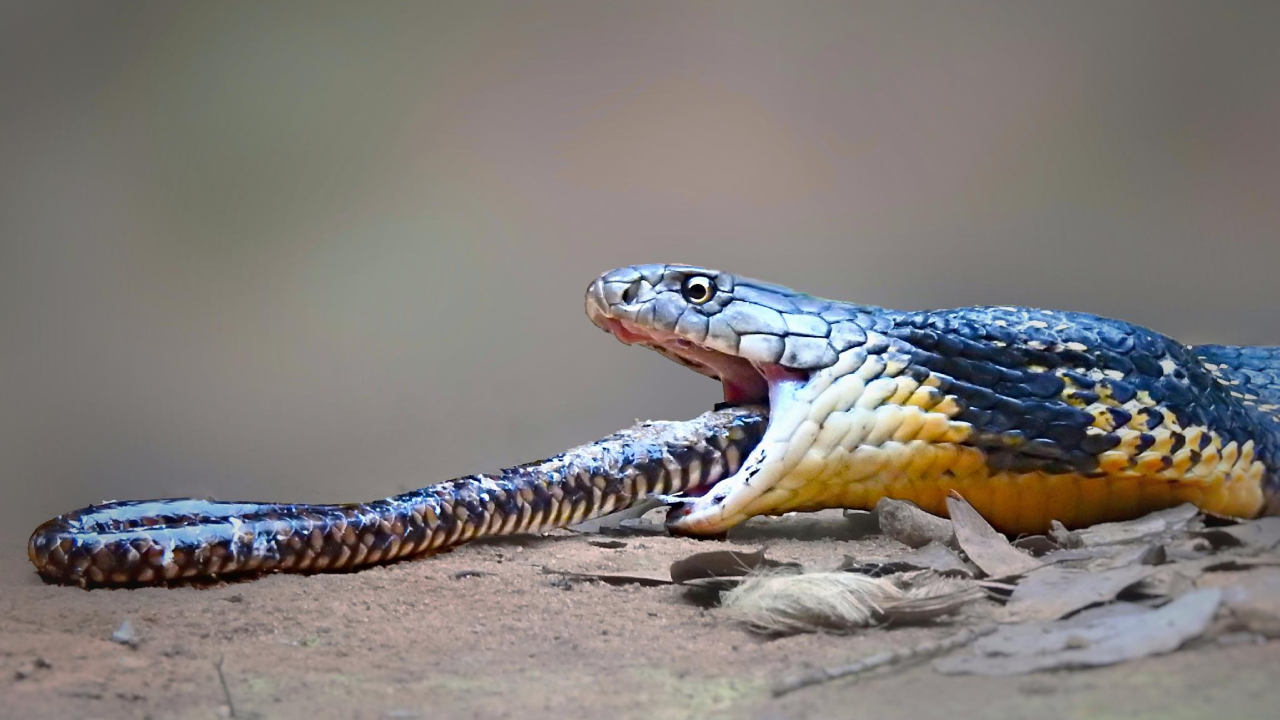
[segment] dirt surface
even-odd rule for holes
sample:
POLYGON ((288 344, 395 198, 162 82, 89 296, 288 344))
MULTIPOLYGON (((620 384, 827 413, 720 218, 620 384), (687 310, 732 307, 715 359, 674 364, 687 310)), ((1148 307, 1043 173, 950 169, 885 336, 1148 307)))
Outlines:
POLYGON ((438 556, 344 575, 276 576, 204 587, 85 591, 42 584, 26 562, 23 536, 5 537, 0 564, 0 716, 16 718, 438 718, 442 717, 775 718, 1032 718, 1271 718, 1280 702, 1280 642, 1234 644, 1208 641, 1193 649, 1105 669, 996 678, 938 675, 928 664, 855 681, 835 681, 774 699, 768 689, 780 679, 815 666, 838 664, 949 633, 946 627, 869 630, 853 636, 807 635, 770 640, 753 636, 715 610, 699 607, 678 587, 619 587, 567 580, 548 571, 665 571, 672 561, 704 549, 768 547, 770 558, 834 564, 845 555, 882 556, 905 549, 886 538, 854 539, 838 513, 752 522, 725 544, 656 536, 626 537, 622 548, 598 547, 599 537, 562 531, 546 537, 475 543, 438 556), (126 619, 133 627, 132 643, 111 639, 126 619))

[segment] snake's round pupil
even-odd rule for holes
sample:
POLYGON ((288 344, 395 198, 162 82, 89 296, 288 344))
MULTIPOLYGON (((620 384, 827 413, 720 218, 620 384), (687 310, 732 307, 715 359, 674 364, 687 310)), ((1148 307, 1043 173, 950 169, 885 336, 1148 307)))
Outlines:
POLYGON ((712 289, 711 282, 708 278, 700 276, 695 276, 686 280, 683 287, 683 294, 686 300, 693 303, 700 304, 707 302, 712 297, 712 289))

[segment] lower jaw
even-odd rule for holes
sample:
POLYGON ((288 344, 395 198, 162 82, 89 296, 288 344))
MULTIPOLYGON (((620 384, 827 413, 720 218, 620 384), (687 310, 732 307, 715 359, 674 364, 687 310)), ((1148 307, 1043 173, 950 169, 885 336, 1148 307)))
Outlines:
POLYGON ((749 518, 745 517, 738 519, 728 519, 721 517, 709 517, 702 514, 692 515, 681 507, 672 507, 669 511, 665 525, 667 531, 670 535, 678 537, 711 538, 723 537, 732 528, 749 518))
MULTIPOLYGON (((776 482, 786 475, 782 460, 787 443, 794 431, 799 415, 807 415, 808 404, 795 399, 796 392, 808 381, 808 374, 774 365, 757 366, 768 388, 770 419, 762 440, 735 471, 725 478, 684 495, 684 499, 671 507, 666 518, 666 528, 674 535, 697 536, 716 536, 757 514, 771 514, 768 507, 774 498, 767 498, 776 482)), ((729 403, 730 389, 726 382, 726 398, 729 403)))

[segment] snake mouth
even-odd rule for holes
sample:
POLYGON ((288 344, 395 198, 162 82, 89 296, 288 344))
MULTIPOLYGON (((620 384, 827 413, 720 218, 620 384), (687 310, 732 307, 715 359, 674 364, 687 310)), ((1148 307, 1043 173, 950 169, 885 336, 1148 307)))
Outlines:
POLYGON ((768 406, 769 420, 762 440, 749 454, 737 472, 714 483, 688 489, 677 495, 660 497, 668 506, 666 525, 669 532, 679 535, 710 536, 720 535, 731 525, 744 519, 742 508, 771 484, 771 471, 761 473, 777 449, 786 445, 785 439, 794 429, 797 411, 806 411, 806 402, 796 400, 797 392, 809 382, 812 373, 775 363, 750 360, 712 349, 652 327, 641 327, 626 320, 610 317, 593 317, 597 324, 625 344, 648 347, 700 373, 721 380, 725 402, 734 405, 756 404, 768 406))
POLYGON ((724 401, 731 404, 769 404, 772 395, 771 388, 778 383, 808 380, 810 372, 786 367, 780 364, 754 361, 701 346, 675 334, 638 326, 628 321, 615 318, 602 318, 599 322, 602 328, 627 345, 642 345, 698 372, 721 381, 724 401))

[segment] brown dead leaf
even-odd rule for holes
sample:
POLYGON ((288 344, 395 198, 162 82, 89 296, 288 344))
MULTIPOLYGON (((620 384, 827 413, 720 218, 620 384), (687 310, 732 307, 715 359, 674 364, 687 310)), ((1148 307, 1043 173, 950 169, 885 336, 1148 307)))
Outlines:
POLYGON ((947 546, 956 547, 955 532, 949 520, 930 514, 912 503, 883 497, 875 506, 875 511, 881 532, 888 537, 912 548, 920 548, 935 542, 947 546))
POLYGON ((679 584, 684 584, 699 580, 741 577, 756 569, 765 568, 798 568, 800 564, 777 561, 765 557, 764 548, 750 553, 726 550, 722 550, 697 553, 672 563, 670 567, 670 581, 679 584))
POLYGON ((1215 527, 1192 533, 1192 535, 1208 540, 1215 549, 1239 547, 1258 552, 1272 549, 1280 545, 1280 516, 1269 516, 1231 526, 1215 527))
POLYGON ((1217 574, 1209 575, 1197 582, 1197 586, 1215 586, 1223 588, 1225 605, 1240 628, 1273 639, 1280 638, 1280 569, 1269 568, 1245 573, 1217 574))
POLYGON ((1102 571, 1135 564, 1146 565, 1160 565, 1168 561, 1168 556, 1164 545, 1159 544, 1145 545, 1121 545, 1107 545, 1056 550, 1045 555, 1040 559, 1047 564, 1064 565, 1080 569, 1095 571, 1102 571))
POLYGON ((1017 538, 1011 544, 1016 548, 1028 552, 1034 556, 1039 557, 1043 556, 1050 552, 1055 551, 1061 548, 1056 542, 1046 535, 1032 535, 1017 538))
POLYGON ((989 577, 1000 578, 1022 575, 1042 566, 1041 562, 1012 546, 1006 538, 996 530, 961 496, 953 490, 947 500, 948 511, 960 546, 967 556, 989 577))
POLYGON ((1125 589, 1139 582, 1153 571, 1150 566, 1130 565, 1100 572, 1051 566, 1040 568, 1026 575, 1014 590, 1005 609, 1006 621, 1055 620, 1064 617, 1091 605, 1112 601, 1125 589))
POLYGON ((934 667, 945 674, 1013 675, 1047 670, 1098 667, 1173 651, 1208 630, 1222 601, 1222 590, 1213 588, 1191 592, 1156 610, 1129 607, 1113 609, 1109 606, 1096 616, 1046 622, 1028 622, 1002 626, 993 634, 974 643, 972 653, 935 660, 934 667))
POLYGON ((971 563, 965 561, 952 549, 935 542, 899 557, 897 561, 915 566, 918 569, 925 569, 932 570, 942 575, 974 578, 979 572, 978 568, 971 563))
POLYGON ((1205 563, 1200 561, 1172 563, 1155 568, 1126 594, 1146 598, 1169 598, 1181 596, 1193 588, 1197 580, 1205 571, 1205 563))
POLYGON ((1151 513, 1133 520, 1100 524, 1069 532, 1073 544, 1063 546, 1092 546, 1133 542, 1141 540, 1151 540, 1161 536, 1186 530, 1201 513, 1197 507, 1189 503, 1151 513))

